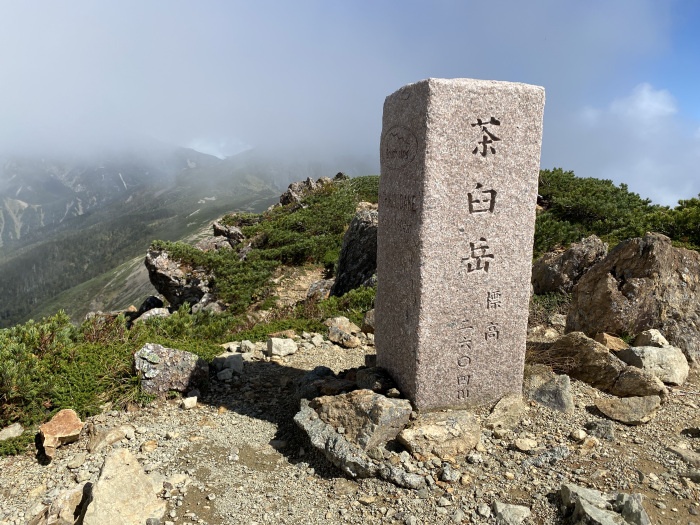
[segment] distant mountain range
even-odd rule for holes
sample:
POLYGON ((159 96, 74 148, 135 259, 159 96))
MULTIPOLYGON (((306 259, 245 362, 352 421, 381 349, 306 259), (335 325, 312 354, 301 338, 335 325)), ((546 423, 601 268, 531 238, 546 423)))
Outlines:
MULTIPOLYGON (((296 159, 273 158, 254 150, 223 159, 184 148, 150 145, 148 149, 130 149, 77 157, 0 156, 0 323, 0 327, 9 326, 45 312, 46 305, 61 307, 60 297, 87 297, 85 282, 109 282, 115 269, 122 264, 132 267, 153 239, 178 240, 194 234, 222 215, 235 210, 260 212, 277 200, 282 190, 290 182, 308 177, 331 176, 342 170, 355 171, 356 166, 335 166, 296 159), (81 293, 72 290, 82 285, 81 293)), ((91 297, 89 303, 107 308, 126 307, 118 301, 138 299, 119 294, 111 298, 91 297)), ((65 309, 87 310, 91 305, 66 304, 65 309)))

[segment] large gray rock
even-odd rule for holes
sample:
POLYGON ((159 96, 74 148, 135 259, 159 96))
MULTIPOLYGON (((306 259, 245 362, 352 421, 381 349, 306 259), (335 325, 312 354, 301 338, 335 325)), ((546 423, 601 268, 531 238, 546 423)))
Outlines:
POLYGON ((310 403, 310 407, 314 409, 322 420, 336 429, 342 428, 346 439, 365 450, 385 445, 388 441, 393 440, 397 435, 408 423, 412 409, 410 402, 404 399, 391 399, 370 390, 363 389, 336 396, 325 396, 314 399, 310 403))
POLYGON ((660 396, 654 396, 618 398, 605 398, 596 400, 595 405, 601 412, 611 419, 630 425, 638 425, 646 423, 655 417, 661 403, 660 396))
POLYGON ((561 486, 559 493, 562 501, 563 507, 571 523, 599 525, 651 525, 651 521, 644 509, 642 503, 644 497, 640 494, 613 493, 609 494, 568 483, 561 486))
POLYGON ((284 357, 296 353, 298 349, 297 343, 293 339, 272 337, 268 339, 266 351, 268 356, 284 357))
POLYGON ((144 472, 134 455, 126 449, 117 449, 107 456, 99 477, 92 490, 91 499, 84 517, 83 525, 142 525, 150 518, 159 519, 163 517, 166 507, 165 501, 160 499, 155 496, 151 480, 144 472))
POLYGON ((471 450, 478 444, 481 434, 481 428, 478 416, 465 410, 455 410, 447 412, 431 412, 422 414, 398 435, 398 440, 418 459, 430 459, 435 457, 445 460, 454 459, 465 454, 471 450))
POLYGON ((207 363, 195 354, 177 349, 167 348, 157 344, 147 343, 134 354, 134 368, 141 377, 141 385, 144 392, 155 395, 163 395, 170 391, 186 392, 192 389, 202 386, 208 379, 209 368, 207 363))
POLYGON ((523 395, 529 399, 549 408, 566 413, 573 413, 574 409, 573 397, 571 391, 571 385, 569 376, 563 374, 559 375, 554 374, 550 368, 543 365, 526 365, 523 386, 523 395))
POLYGON ((559 253, 548 253, 539 258, 533 265, 532 274, 532 283, 535 294, 555 293, 570 293, 577 282, 592 266, 604 258, 607 254, 608 246, 595 235, 591 235, 580 242, 572 244, 569 249, 559 253))
POLYGON ((171 259, 169 254, 163 250, 158 250, 151 247, 148 251, 145 259, 150 281, 159 293, 166 298, 172 308, 176 308, 185 303, 192 305, 197 304, 205 294, 210 292, 209 284, 211 277, 207 272, 200 268, 191 268, 175 260, 171 259))
POLYGON ((521 525, 531 514, 531 510, 527 507, 519 505, 507 504, 498 501, 494 501, 493 506, 493 512, 500 525, 521 525))
POLYGON ((322 420, 306 399, 302 399, 300 409, 294 418, 295 423, 308 435, 312 446, 323 453, 330 462, 346 474, 354 478, 379 477, 404 488, 418 489, 425 486, 425 478, 419 475, 407 472, 399 466, 393 466, 370 458, 363 449, 349 441, 332 426, 322 420))
POLYGON ((338 266, 335 282, 331 290, 331 296, 341 296, 368 281, 376 271, 377 265, 377 240, 378 212, 374 210, 363 210, 358 212, 352 220, 344 236, 338 266))
POLYGON ((230 246, 233 247, 244 240, 246 239, 240 228, 236 226, 227 226, 216 220, 212 225, 213 232, 215 236, 220 237, 224 237, 228 241, 230 246))
POLYGON ((642 238, 631 239, 620 244, 611 251, 606 258, 588 271, 573 290, 572 300, 567 320, 566 331, 581 331, 591 336, 600 331, 619 334, 634 334, 653 328, 660 330, 671 344, 681 349, 691 362, 697 361, 700 356, 700 253, 685 249, 673 247, 669 238, 659 234, 649 233, 642 238))
POLYGON ((643 369, 649 372, 660 379, 664 383, 676 385, 682 385, 687 378, 689 371, 689 366, 686 358, 680 349, 672 346, 659 347, 655 346, 642 346, 638 347, 633 347, 617 352, 617 356, 622 360, 631 366, 643 369))

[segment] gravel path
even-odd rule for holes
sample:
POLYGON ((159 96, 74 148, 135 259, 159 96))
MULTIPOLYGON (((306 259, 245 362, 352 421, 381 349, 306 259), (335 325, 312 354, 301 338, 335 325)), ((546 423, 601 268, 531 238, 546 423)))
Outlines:
MULTIPOLYGON (((576 410, 569 416, 535 404, 517 428, 502 434, 484 430, 479 448, 451 466, 458 474, 453 482, 434 481, 432 487, 418 491, 403 489, 376 479, 349 480, 311 448, 291 419, 298 408, 294 392, 294 380, 320 364, 337 371, 364 365, 365 356, 372 348, 343 349, 328 344, 273 361, 262 358, 246 364, 242 378, 214 384, 193 410, 183 410, 176 399, 160 401, 134 412, 109 411, 90 419, 78 442, 59 448, 53 462, 42 466, 31 451, 21 456, 0 458, 0 525, 27 523, 43 505, 81 481, 96 481, 108 448, 87 454, 88 431, 131 425, 134 431, 112 447, 126 447, 135 453, 147 473, 170 482, 163 495, 169 503, 162 523, 193 524, 314 524, 369 523, 403 524, 462 523, 497 523, 490 510, 493 501, 525 505, 533 511, 525 524, 564 524, 556 494, 566 480, 603 491, 639 492, 645 496, 644 505, 654 524, 700 524, 698 503, 700 475, 665 448, 677 445, 700 450, 700 380, 696 369, 682 388, 673 391, 652 423, 633 428, 606 420, 592 408, 595 397, 607 395, 572 379, 576 410), (572 438, 572 432, 583 430, 589 423, 599 424, 599 437, 590 437, 582 442, 572 438), (535 452, 522 452, 513 447, 516 438, 530 438, 538 443, 535 452), (550 454, 550 462, 534 461, 544 453, 550 454)), ((405 463, 416 470, 430 471, 430 465, 413 464, 409 458, 405 463)))

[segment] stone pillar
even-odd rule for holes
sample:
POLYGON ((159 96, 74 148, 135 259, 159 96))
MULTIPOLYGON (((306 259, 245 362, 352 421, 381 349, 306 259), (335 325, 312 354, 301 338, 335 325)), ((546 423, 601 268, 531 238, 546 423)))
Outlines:
POLYGON ((388 370, 404 393, 420 409, 471 406, 490 402, 522 388, 544 100, 544 88, 525 84, 465 79, 429 79, 405 86, 387 98, 384 104, 379 199, 378 255, 375 339, 378 365, 388 370))

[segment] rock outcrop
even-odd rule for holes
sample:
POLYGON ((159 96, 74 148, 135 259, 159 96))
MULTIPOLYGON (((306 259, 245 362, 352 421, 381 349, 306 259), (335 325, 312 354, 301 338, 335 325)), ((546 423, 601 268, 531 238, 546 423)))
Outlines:
POLYGON ((281 205, 296 204, 300 203, 303 198, 325 186, 332 183, 332 179, 325 177, 321 177, 315 182, 309 176, 305 181, 295 182, 291 183, 285 193, 281 195, 279 202, 281 205))
POLYGON ((171 308, 177 308, 185 303, 192 305, 199 303, 205 295, 210 292, 209 283, 212 278, 206 271, 200 268, 192 268, 172 259, 166 251, 152 248, 146 253, 145 264, 148 270, 150 281, 156 289, 170 304, 171 308))
POLYGON ((572 244, 570 248, 560 253, 548 253, 539 258, 533 265, 532 274, 532 283, 535 294, 555 293, 570 293, 577 282, 592 266, 604 258, 607 254, 607 244, 602 241, 595 235, 591 235, 580 242, 572 244))
POLYGON ((378 211, 366 209, 358 212, 352 220, 344 236, 338 266, 335 282, 331 291, 331 295, 340 296, 370 280, 376 272, 377 264, 377 243, 378 211))
POLYGON ((613 249, 606 258, 594 266, 583 276, 574 289, 566 328, 567 332, 580 331, 592 336, 601 331, 618 334, 637 334, 645 330, 653 328, 660 330, 671 344, 681 349, 690 362, 697 362, 700 357, 700 253, 681 248, 673 247, 669 238, 660 234, 648 233, 643 237, 625 241, 613 249))

